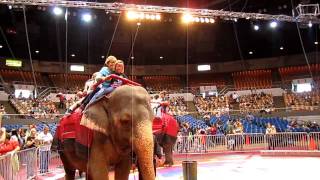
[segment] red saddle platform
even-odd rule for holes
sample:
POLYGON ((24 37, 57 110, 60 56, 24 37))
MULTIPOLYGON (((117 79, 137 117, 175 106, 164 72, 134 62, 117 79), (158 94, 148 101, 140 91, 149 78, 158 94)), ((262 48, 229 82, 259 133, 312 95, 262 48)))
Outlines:
POLYGON ((65 141, 67 139, 75 139, 76 142, 84 146, 89 148, 91 146, 93 137, 93 131, 84 126, 80 125, 80 122, 83 114, 82 113, 82 109, 78 108, 72 114, 68 116, 64 116, 60 121, 56 131, 56 138, 61 142, 65 141))

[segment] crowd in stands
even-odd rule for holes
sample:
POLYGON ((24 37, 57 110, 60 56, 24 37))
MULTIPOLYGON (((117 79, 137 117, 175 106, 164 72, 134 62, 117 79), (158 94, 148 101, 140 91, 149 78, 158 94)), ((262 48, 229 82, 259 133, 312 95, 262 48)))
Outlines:
POLYGON ((59 113, 55 103, 49 100, 45 99, 24 99, 26 98, 19 99, 13 98, 9 100, 11 101, 10 102, 17 111, 19 114, 23 114, 27 116, 28 117, 32 117, 38 119, 45 119, 43 118, 50 119, 54 119, 59 113))
POLYGON ((270 113, 275 110, 274 109, 273 98, 272 94, 267 94, 262 92, 260 93, 255 93, 248 95, 244 95, 239 97, 239 108, 241 113, 255 112, 256 114, 257 112, 264 113, 270 113))
POLYGON ((196 108, 200 115, 204 116, 209 115, 223 114, 228 113, 230 109, 229 97, 225 96, 212 96, 206 97, 198 96, 194 98, 194 101, 196 108))
POLYGON ((285 105, 292 110, 306 110, 313 111, 316 107, 320 105, 320 91, 318 90, 312 90, 314 91, 301 93, 286 92, 283 94, 285 105))
POLYGON ((173 97, 169 98, 170 103, 169 110, 169 114, 177 116, 179 115, 183 115, 187 113, 187 109, 186 102, 185 103, 184 97, 180 96, 176 97, 173 97))

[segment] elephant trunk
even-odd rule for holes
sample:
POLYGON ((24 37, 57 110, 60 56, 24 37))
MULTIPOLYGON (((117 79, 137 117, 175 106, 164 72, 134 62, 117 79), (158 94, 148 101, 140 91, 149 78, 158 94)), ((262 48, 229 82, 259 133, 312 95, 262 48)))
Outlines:
POLYGON ((136 127, 140 128, 134 132, 135 136, 135 138, 133 142, 135 147, 135 152, 137 156, 139 167, 139 173, 141 173, 144 180, 153 180, 155 179, 155 175, 153 162, 154 152, 154 146, 152 130, 152 123, 150 122, 143 121, 136 127))

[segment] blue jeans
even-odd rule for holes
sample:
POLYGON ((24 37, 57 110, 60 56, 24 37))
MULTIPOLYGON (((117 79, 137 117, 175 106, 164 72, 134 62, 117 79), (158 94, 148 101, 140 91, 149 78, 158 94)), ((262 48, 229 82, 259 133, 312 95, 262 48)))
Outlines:
POLYGON ((112 87, 105 87, 103 86, 99 91, 95 93, 95 94, 91 99, 89 103, 87 104, 86 108, 88 107, 99 100, 100 99, 107 94, 113 91, 115 88, 111 86, 112 87))
POLYGON ((40 173, 44 173, 48 172, 49 163, 50 157, 50 151, 40 151, 40 173))

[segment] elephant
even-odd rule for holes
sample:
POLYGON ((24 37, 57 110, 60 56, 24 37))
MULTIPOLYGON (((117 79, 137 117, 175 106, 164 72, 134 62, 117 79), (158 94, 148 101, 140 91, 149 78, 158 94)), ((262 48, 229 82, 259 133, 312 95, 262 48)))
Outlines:
POLYGON ((172 166, 173 164, 173 148, 175 145, 179 128, 177 121, 174 117, 165 113, 163 113, 160 120, 160 118, 154 118, 153 123, 153 131, 157 141, 162 148, 165 155, 165 160, 164 165, 167 166, 172 166))
MULTIPOLYGON (((143 179, 150 180, 155 180, 155 174, 153 164, 153 147, 152 120, 154 116, 149 103, 150 99, 149 95, 143 87, 137 86, 124 85, 117 88, 107 96, 89 107, 83 113, 80 126, 84 126, 92 131, 92 142, 88 152, 88 157, 85 159, 78 156, 76 142, 75 138, 68 138, 60 142, 60 157, 64 166, 67 180, 74 179, 76 169, 86 172, 87 179, 100 180, 109 178, 108 175, 110 166, 114 166, 115 180, 127 180, 129 176, 131 164, 131 155, 133 151, 136 154, 142 170, 141 172, 143 179)), ((79 136, 86 136, 84 133, 79 136)))

